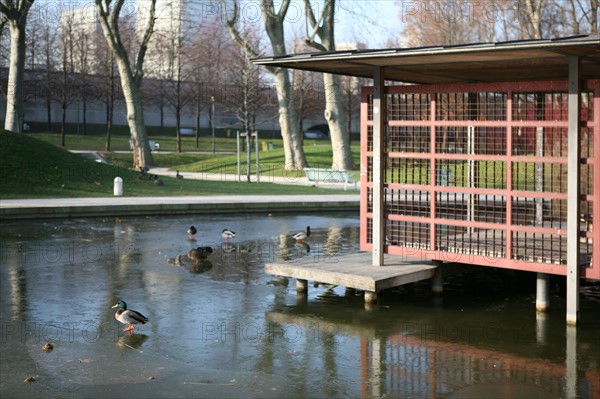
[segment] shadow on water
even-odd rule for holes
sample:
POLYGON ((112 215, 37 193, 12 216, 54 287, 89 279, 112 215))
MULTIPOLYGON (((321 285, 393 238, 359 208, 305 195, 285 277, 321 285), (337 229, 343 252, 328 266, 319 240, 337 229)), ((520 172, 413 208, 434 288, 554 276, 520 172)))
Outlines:
POLYGON ((597 316, 600 305, 600 285, 582 284, 580 328, 567 330, 564 320, 564 293, 561 279, 554 279, 550 312, 535 317, 535 281, 531 275, 488 269, 447 278, 443 295, 433 295, 427 281, 382 292, 377 303, 366 307, 361 291, 314 283, 307 294, 297 294, 289 280, 264 274, 264 263, 310 258, 319 261, 335 259, 344 254, 358 252, 359 222, 355 215, 335 214, 326 216, 208 216, 87 219, 33 222, 5 223, 0 231, 0 348, 2 353, 0 387, 1 397, 315 397, 438 397, 443 398, 600 397, 600 321, 597 316), (115 319, 113 305, 119 298, 148 317, 149 323, 137 326, 130 337, 115 319), (303 244, 291 238, 310 224, 312 234, 303 244), (189 251, 199 247, 211 247, 200 259, 189 259, 189 251), (223 240, 220 234, 225 227, 237 232, 235 239, 223 240), (199 229, 194 241, 188 238, 186 230, 192 223, 199 229), (54 344, 52 352, 41 350, 46 341, 54 344))

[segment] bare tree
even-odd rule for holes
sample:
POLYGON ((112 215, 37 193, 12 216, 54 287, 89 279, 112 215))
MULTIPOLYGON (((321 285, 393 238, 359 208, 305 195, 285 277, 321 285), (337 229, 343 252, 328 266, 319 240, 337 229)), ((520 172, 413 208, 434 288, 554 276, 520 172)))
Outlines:
MULTIPOLYGON (((263 86, 259 68, 252 64, 245 51, 239 47, 232 50, 232 54, 229 58, 227 69, 230 77, 229 84, 235 88, 235 94, 224 98, 223 100, 227 108, 235 114, 241 124, 243 132, 253 132, 256 128, 256 115, 261 103, 261 87, 263 86)), ((244 41, 249 42, 252 47, 258 48, 259 42, 258 37, 253 37, 249 30, 244 31, 244 41)))
MULTIPOLYGON (((338 75, 324 73, 323 77, 326 99, 324 116, 328 123, 333 153, 333 167, 343 169, 355 169, 350 146, 349 133, 347 130, 346 116, 343 111, 342 98, 340 92, 340 80, 338 75)), ((307 39, 307 43, 313 47, 321 51, 335 51, 334 25, 335 17, 334 13, 335 7, 335 0, 326 0, 324 4, 323 9, 318 22, 313 12, 311 5, 310 0, 305 0, 305 10, 312 32, 307 39), (315 41, 316 35, 320 40, 320 42, 315 41)))
POLYGON ((89 65, 92 94, 93 100, 104 104, 106 127, 106 133, 105 150, 110 151, 112 138, 115 103, 118 99, 118 92, 116 89, 118 84, 118 80, 115 60, 112 52, 103 36, 103 32, 99 26, 96 24, 94 29, 88 31, 91 35, 92 44, 89 49, 90 53, 89 56, 90 60, 89 65))
POLYGON ((52 105, 55 95, 55 79, 53 78, 53 74, 56 69, 55 60, 56 31, 56 30, 47 23, 43 25, 42 32, 44 64, 44 80, 43 87, 46 107, 47 121, 47 127, 48 131, 52 131, 52 105))
POLYGON ((66 125, 66 117, 68 106, 74 99, 73 93, 74 67, 74 48, 73 33, 74 17, 73 13, 64 13, 61 22, 61 32, 60 36, 61 52, 61 93, 60 97, 61 109, 61 146, 65 147, 66 125))
POLYGON ((153 165, 153 160, 144 123, 142 107, 139 95, 139 91, 143 76, 143 63, 148 44, 152 35, 155 19, 156 0, 150 0, 149 16, 139 48, 134 68, 130 64, 129 58, 119 31, 119 15, 123 7, 124 0, 94 0, 99 21, 108 44, 115 58, 120 77, 123 94, 127 110, 127 118, 130 131, 134 155, 134 167, 139 168, 153 165))
POLYGON ((24 76, 26 45, 26 29, 27 17, 34 0, 0 0, 0 24, 8 24, 11 39, 10 54, 9 73, 7 87, 7 98, 5 122, 5 130, 16 132, 22 132, 24 115, 23 84, 24 76))
POLYGON ((185 17, 187 4, 169 4, 163 12, 170 22, 167 27, 158 32, 156 49, 160 49, 161 61, 159 65, 158 77, 164 90, 166 103, 174 113, 175 117, 176 151, 181 153, 181 120, 183 109, 191 102, 191 97, 188 82, 192 69, 189 59, 190 44, 193 40, 195 33, 185 17))
POLYGON ((38 62, 40 48, 42 44, 41 41, 41 37, 43 30, 43 26, 47 24, 42 19, 35 15, 37 10, 33 6, 28 15, 28 22, 26 28, 26 60, 25 64, 27 69, 34 71, 38 62))
POLYGON ((548 38, 581 33, 583 29, 593 33, 597 31, 598 0, 519 0, 505 3, 497 2, 492 4, 493 7, 485 7, 480 3, 467 0, 458 0, 446 3, 433 0, 425 0, 420 2, 411 3, 410 12, 402 14, 404 45, 411 47, 423 46, 466 44, 476 42, 490 42, 496 40, 519 40, 548 38))
POLYGON ((593 34, 598 33, 599 28, 598 23, 598 17, 600 6, 600 0, 564 0, 564 4, 562 8, 562 14, 568 15, 568 21, 572 34, 579 34, 586 31, 593 34))
POLYGON ((346 116, 347 130, 349 139, 351 142, 352 125, 352 121, 355 115, 359 115, 360 111, 360 90, 362 86, 367 86, 369 83, 367 79, 348 76, 341 76, 340 81, 341 93, 344 100, 343 103, 343 109, 346 116))
MULTIPOLYGON (((256 115, 263 102, 261 95, 261 88, 263 85, 261 79, 261 70, 250 61, 247 54, 243 48, 237 47, 232 50, 227 62, 228 78, 229 83, 234 90, 230 92, 232 95, 225 96, 223 99, 225 105, 236 117, 240 123, 242 132, 246 133, 246 144, 247 164, 246 177, 248 182, 250 182, 251 168, 251 145, 253 138, 251 133, 256 131, 256 115)), ((243 37, 244 41, 254 48, 259 48, 260 44, 259 38, 252 34, 248 28, 243 31, 243 37)))
POLYGON ((590 28, 590 32, 597 34, 600 29, 599 13, 600 15, 600 0, 589 0, 589 8, 584 9, 585 20, 586 19, 588 23, 590 28))
POLYGON ((401 17, 404 23, 403 36, 405 45, 409 47, 444 45, 453 45, 484 41, 494 41, 495 27, 496 22, 485 13, 485 8, 468 0, 457 0, 450 3, 446 3, 433 0, 425 0, 414 4, 412 8, 401 17))
POLYGON ((322 115, 322 104, 324 97, 321 77, 317 77, 316 73, 300 70, 292 70, 292 75, 294 102, 298 119, 298 124, 301 135, 305 133, 305 119, 318 115, 322 115))
MULTIPOLYGON (((209 21, 200 27, 200 31, 195 37, 189 49, 190 66, 189 77, 193 84, 193 90, 195 117, 196 147, 199 148, 200 124, 202 110, 206 108, 208 113, 209 129, 214 132, 213 126, 214 118, 211 98, 216 99, 220 91, 218 82, 223 82, 224 64, 223 60, 226 52, 230 47, 234 45, 231 40, 227 40, 228 34, 225 27, 220 20, 209 21)), ((212 144, 212 148, 213 154, 216 150, 216 142, 213 137, 212 144)))
MULTIPOLYGON (((277 91, 279 114, 279 121, 283 142, 285 161, 284 168, 290 170, 302 169, 307 166, 298 125, 297 117, 292 98, 293 93, 288 70, 284 68, 266 67, 267 71, 273 75, 277 91)), ((273 0, 260 0, 260 5, 264 26, 271 45, 273 56, 281 56, 286 54, 284 30, 284 22, 291 0, 283 0, 280 4, 279 11, 275 11, 275 5, 273 0)), ((239 20, 239 9, 238 0, 233 0, 234 9, 226 23, 229 31, 234 41, 247 52, 250 58, 258 58, 261 54, 245 42, 238 28, 239 20)), ((221 0, 222 8, 225 9, 228 2, 221 0)))
POLYGON ((77 85, 77 95, 81 101, 82 127, 82 133, 85 137, 87 133, 87 108, 88 102, 91 96, 90 87, 90 75, 93 66, 91 57, 92 47, 92 42, 94 38, 90 36, 90 32, 83 29, 76 29, 73 35, 74 43, 73 47, 74 71, 78 74, 77 85))
POLYGON ((506 9, 504 18, 506 23, 509 39, 525 40, 526 39, 541 39, 565 34, 565 13, 561 11, 560 7, 564 0, 517 0, 506 9))

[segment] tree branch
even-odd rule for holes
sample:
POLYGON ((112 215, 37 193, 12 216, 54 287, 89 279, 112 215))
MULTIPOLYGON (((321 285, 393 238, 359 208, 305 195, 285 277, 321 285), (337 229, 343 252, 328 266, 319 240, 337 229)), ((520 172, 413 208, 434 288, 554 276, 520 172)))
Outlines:
POLYGON ((143 75, 143 63, 150 39, 152 35, 156 18, 155 12, 156 4, 156 0, 151 0, 150 14, 147 26, 141 43, 136 62, 136 66, 134 76, 134 80, 139 89, 143 75))
POLYGON ((2 0, 0 3, 0 13, 4 15, 4 20, 11 20, 15 21, 20 24, 19 20, 24 17, 26 17, 29 10, 33 4, 35 0, 19 0, 16 5, 12 0, 2 0))
MULTIPOLYGON (((231 18, 226 20, 226 25, 229 32, 236 44, 240 47, 245 51, 249 58, 257 58, 261 56, 241 35, 237 27, 238 20, 239 16, 239 10, 238 1, 233 2, 234 7, 233 14, 231 18)), ((267 70, 273 74, 276 68, 270 67, 266 67, 267 70)), ((221 0, 222 7, 225 9, 225 0, 221 0)))
POLYGON ((305 43, 311 47, 323 52, 328 51, 326 47, 319 43, 315 42, 315 36, 321 36, 322 32, 322 28, 321 24, 323 21, 330 3, 329 1, 326 1, 321 14, 318 22, 316 19, 312 9, 310 0, 305 0, 306 25, 306 29, 307 37, 305 43), (314 30, 310 34, 308 27, 309 22, 312 29, 314 30))
POLYGON ((287 13, 287 11, 291 2, 291 0, 284 0, 282 3, 282 4, 278 13, 278 18, 284 18, 287 13))
POLYGON ((5 17, 6 20, 8 20, 8 15, 11 9, 13 9, 14 6, 9 9, 8 5, 4 3, 9 0, 2 0, 0 3, 0 13, 2 13, 5 17))
POLYGON ((94 0, 96 7, 100 24, 107 28, 103 30, 108 38, 109 44, 113 51, 117 48, 118 42, 114 29, 114 27, 111 23, 112 20, 110 6, 111 0, 94 0))

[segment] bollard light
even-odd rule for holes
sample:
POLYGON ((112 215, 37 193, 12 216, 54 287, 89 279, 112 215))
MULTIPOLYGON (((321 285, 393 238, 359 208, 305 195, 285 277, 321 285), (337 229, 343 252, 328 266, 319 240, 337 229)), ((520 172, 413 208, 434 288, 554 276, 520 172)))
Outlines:
POLYGON ((123 194, 123 179, 120 177, 116 177, 114 180, 114 196, 122 196, 123 194))

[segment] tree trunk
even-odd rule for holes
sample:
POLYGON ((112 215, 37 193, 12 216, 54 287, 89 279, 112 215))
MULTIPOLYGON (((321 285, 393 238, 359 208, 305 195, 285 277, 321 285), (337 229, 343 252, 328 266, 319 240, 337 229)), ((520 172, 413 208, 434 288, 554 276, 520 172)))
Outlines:
POLYGON ((324 116, 328 123, 333 155, 332 168, 349 170, 354 169, 354 164, 350 147, 349 133, 346 130, 346 116, 343 109, 341 95, 339 87, 339 77, 335 75, 325 73, 323 77, 325 89, 326 106, 324 116))
MULTIPOLYGON (((61 146, 65 148, 66 141, 65 143, 66 127, 66 115, 68 104, 67 93, 68 89, 67 84, 67 71, 66 58, 63 58, 62 73, 62 80, 61 103, 61 146)), ((63 53, 62 57, 66 57, 64 53, 63 53)))
POLYGON ((66 141, 65 143, 66 129, 66 119, 67 103, 65 99, 65 94, 63 94, 63 98, 61 102, 61 146, 65 148, 66 141))
POLYGON ((162 136, 164 133, 164 103, 161 99, 159 106, 159 114, 160 124, 159 131, 162 136))
POLYGON ((119 70, 124 99, 126 105, 127 115, 127 121, 130 131, 134 155, 134 168, 140 168, 150 166, 154 163, 152 156, 144 123, 143 115, 143 111, 139 97, 139 91, 137 86, 129 69, 127 58, 122 58, 117 54, 115 58, 119 70))
POLYGON ((23 92, 23 85, 26 47, 25 44, 25 21, 9 19, 8 23, 11 39, 9 72, 7 90, 6 115, 5 118, 5 130, 18 133, 22 132, 24 117, 23 92))
POLYGON ((152 34, 154 25, 156 0, 151 0, 150 16, 138 53, 134 73, 129 62, 129 58, 120 36, 118 25, 120 11, 125 0, 118 0, 113 4, 113 8, 109 9, 110 3, 99 0, 94 0, 101 28, 113 55, 119 72, 122 90, 127 112, 127 120, 131 136, 134 156, 134 168, 141 168, 153 165, 153 160, 144 123, 143 112, 139 96, 139 90, 143 74, 143 62, 149 40, 152 34))
POLYGON ((107 115, 106 114, 107 122, 106 144, 105 148, 107 150, 105 151, 110 151, 111 143, 112 126, 113 112, 111 101, 109 100, 106 107, 106 111, 107 115))
MULTIPOLYGON (((307 166, 302 143, 302 139, 295 108, 292 103, 293 95, 293 90, 290 80, 288 69, 278 68, 273 74, 276 82, 279 108, 279 120, 283 142, 285 158, 285 163, 284 168, 287 170, 301 170, 307 166)), ((283 27, 283 23, 268 23, 268 8, 263 5, 263 17, 265 20, 265 27, 271 42, 274 56, 286 55, 285 42, 283 27)))
MULTIPOLYGON (((332 167, 338 169, 354 169, 354 165, 350 146, 349 133, 346 129, 346 117, 343 108, 340 90, 339 77, 334 75, 325 73, 323 76, 325 91, 325 109, 324 116, 328 123, 333 154, 332 167)), ((314 32, 307 40, 310 45, 322 51, 335 51, 334 26, 334 20, 335 0, 326 1, 324 6, 323 11, 318 23, 313 13, 309 0, 305 0, 305 7, 308 11, 307 18, 314 32), (313 42, 316 34, 322 43, 313 42), (319 21, 323 21, 321 25, 319 21)))
POLYGON ((45 46, 46 78, 45 84, 46 106, 48 131, 52 133, 52 90, 51 86, 52 78, 52 71, 51 67, 52 57, 52 50, 50 46, 50 42, 51 38, 48 27, 46 27, 45 36, 46 41, 45 46))
POLYGON ((180 133, 181 127, 180 120, 181 122, 181 108, 178 104, 175 111, 176 123, 176 149, 177 153, 181 153, 181 137, 180 133))
POLYGON ((199 96, 198 96, 196 100, 196 107, 195 128, 195 140, 196 148, 199 148, 199 141, 200 129, 201 109, 201 104, 199 96))
POLYGON ((111 143, 111 139, 113 122, 114 104, 114 98, 115 100, 114 91, 115 87, 114 64, 113 60, 111 58, 110 75, 109 92, 108 97, 106 103, 106 108, 107 116, 106 114, 107 124, 106 149, 106 151, 110 151, 111 143))
MULTIPOLYGON (((181 153, 181 138, 180 134, 181 122, 182 97, 181 90, 181 82, 180 78, 181 74, 180 68, 179 67, 176 85, 176 102, 175 106, 176 128, 176 133, 177 153, 181 153)), ((177 64, 181 65, 180 59, 177 64)))
MULTIPOLYGON (((293 92, 290 82, 288 69, 276 68, 266 68, 274 77, 278 99, 279 113, 279 120, 284 150, 285 162, 284 169, 289 170, 298 170, 307 166, 302 144, 302 138, 298 128, 298 122, 295 109, 292 104, 293 92)), ((279 12, 275 13, 273 0, 261 0, 260 5, 266 31, 269 37, 274 56, 286 55, 283 23, 291 0, 285 0, 281 3, 279 12)), ((256 58, 260 55, 257 50, 249 47, 247 42, 242 38, 237 28, 239 13, 239 5, 235 0, 233 14, 226 22, 227 27, 233 40, 252 58, 256 58)), ((221 0, 221 4, 225 7, 225 0, 221 0)))
POLYGON ((289 170, 301 169, 306 167, 306 162, 301 141, 298 140, 299 132, 295 108, 291 102, 292 94, 292 88, 289 79, 289 74, 286 69, 278 69, 274 74, 276 88, 278 100, 279 116, 279 122, 282 135, 285 160, 284 169, 289 170))
POLYGON ((87 113, 87 99, 85 96, 82 100, 82 114, 83 132, 83 136, 86 136, 87 132, 87 119, 86 115, 87 113))
POLYGON ((599 24, 598 17, 600 6, 600 2, 597 0, 590 0, 590 7, 591 7, 589 15, 590 15, 590 21, 591 33, 593 34, 597 34, 598 32, 599 24))
POLYGON ((50 91, 48 88, 47 90, 46 107, 47 119, 48 131, 52 133, 53 128, 52 127, 52 101, 50 95, 50 91))
POLYGON ((524 3, 525 7, 528 17, 528 24, 530 27, 530 39, 542 39, 542 9, 542 0, 525 0, 524 3))

